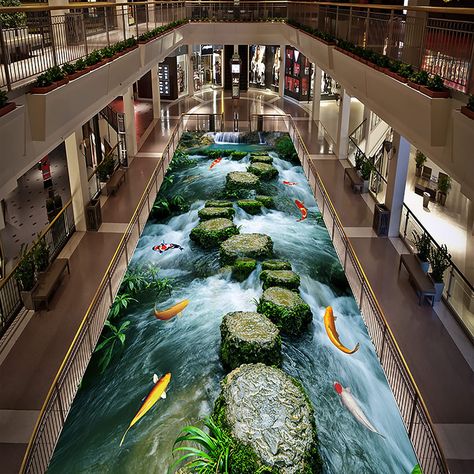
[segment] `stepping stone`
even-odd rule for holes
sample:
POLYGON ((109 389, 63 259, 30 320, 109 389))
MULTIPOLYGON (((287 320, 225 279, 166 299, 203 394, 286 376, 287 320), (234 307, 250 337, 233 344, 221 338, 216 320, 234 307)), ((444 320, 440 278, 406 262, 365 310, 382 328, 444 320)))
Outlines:
POLYGON ((280 366, 282 361, 281 350, 281 340, 278 329, 267 317, 255 312, 232 312, 225 315, 220 327, 221 333, 221 347, 220 354, 223 365, 226 370, 232 370, 243 364, 254 363, 260 362, 269 365, 280 366))
POLYGON ((226 189, 227 193, 241 197, 248 197, 249 191, 254 190, 259 186, 260 182, 259 178, 254 174, 247 172, 234 171, 227 174, 226 179, 226 189))
POLYGON ((273 197, 270 196, 258 195, 255 198, 255 200, 259 201, 265 208, 274 208, 274 202, 273 197))
POLYGON ((273 252, 273 243, 270 237, 264 234, 254 233, 242 234, 233 236, 221 244, 220 251, 221 262, 223 265, 228 264, 233 264, 237 258, 245 257, 250 258, 259 259, 271 256, 273 252))
POLYGON ((205 207, 215 207, 213 208, 220 207, 218 208, 227 207, 233 207, 233 203, 229 201, 223 200, 209 200, 205 202, 205 207))
POLYGON ((262 262, 262 269, 265 270, 292 270, 291 264, 288 261, 284 260, 274 259, 270 259, 272 260, 266 260, 262 262))
POLYGON ((247 156, 248 154, 247 152, 237 151, 233 151, 230 156, 232 160, 240 160, 247 156))
POLYGON ((272 164, 273 162, 273 158, 268 155, 258 155, 254 156, 251 156, 250 158, 250 162, 253 163, 259 163, 272 164))
POLYGON ((204 207, 198 211, 198 215, 201 221, 213 219, 218 218, 223 218, 232 219, 235 214, 235 210, 231 207, 204 207))
POLYGON ((271 287, 280 287, 289 289, 297 292, 300 284, 300 279, 299 275, 290 270, 265 270, 260 273, 260 279, 263 283, 263 289, 265 290, 271 287))
MULTIPOLYGON (((237 442, 231 459, 245 460, 246 472, 251 473, 259 472, 262 466, 270 467, 271 471, 288 474, 305 473, 319 474, 322 469, 322 462, 319 452, 319 446, 314 418, 314 409, 301 383, 277 368, 258 363, 242 365, 229 373, 221 384, 221 392, 215 404, 213 417, 221 428, 237 442)), ((234 471, 231 463, 230 472, 234 471)))
POLYGON ((241 258, 237 258, 234 263, 232 267, 232 277, 236 280, 241 282, 247 279, 252 272, 256 269, 257 263, 255 259, 243 257, 241 258))
POLYGON ((201 222, 191 231, 190 236, 191 239, 200 245, 205 248, 210 248, 217 247, 222 242, 232 236, 234 236, 240 232, 231 220, 224 218, 217 218, 201 222))
POLYGON ((264 163, 257 163, 259 162, 250 164, 247 168, 247 171, 257 176, 261 179, 266 181, 275 178, 278 174, 278 170, 270 164, 264 163))
POLYGON ((261 212, 262 204, 260 201, 252 199, 244 199, 242 200, 238 200, 237 203, 238 206, 248 213, 254 215, 258 214, 261 212))
POLYGON ((281 329, 282 333, 288 334, 294 336, 299 336, 305 331, 312 320, 312 313, 310 308, 299 295, 292 291, 285 288, 277 287, 269 287, 262 295, 257 306, 257 311, 266 316, 281 329))

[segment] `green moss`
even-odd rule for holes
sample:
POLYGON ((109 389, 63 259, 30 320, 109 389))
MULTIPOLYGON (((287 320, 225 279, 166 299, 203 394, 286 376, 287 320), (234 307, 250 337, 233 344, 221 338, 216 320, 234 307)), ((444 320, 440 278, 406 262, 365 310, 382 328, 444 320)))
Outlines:
POLYGON ((270 164, 264 163, 252 163, 247 167, 247 171, 257 176, 263 180, 270 180, 274 178, 278 175, 278 170, 270 164))
POLYGON ((290 270, 265 270, 260 273, 260 279, 263 283, 263 289, 265 290, 271 287, 280 287, 289 289, 297 292, 300 284, 300 276, 290 270))
POLYGON ((195 241, 204 248, 208 248, 217 247, 222 242, 229 238, 229 237, 237 235, 239 232, 236 226, 228 219, 220 218, 203 221, 191 231, 190 236, 191 240, 195 241))
POLYGON ((223 200, 209 200, 205 202, 205 207, 222 208, 229 208, 233 207, 233 203, 229 201, 223 200))
POLYGON ((255 215, 261 212, 262 204, 262 203, 256 200, 252 199, 245 199, 241 200, 238 200, 237 203, 238 206, 248 213, 252 215, 255 215))
POLYGON ((275 144, 276 150, 281 159, 287 160, 295 164, 300 164, 300 162, 292 141, 289 135, 285 134, 276 140, 275 144))
POLYGON ((280 366, 282 361, 281 350, 281 340, 277 327, 264 316, 260 314, 251 312, 233 312, 225 315, 220 327, 221 335, 221 345, 220 354, 223 365, 226 370, 232 370, 243 364, 256 363, 262 363, 273 366, 280 366))
POLYGON ((247 152, 239 151, 233 151, 230 156, 232 160, 240 160, 247 156, 248 153, 247 152))
POLYGON ((232 219, 235 214, 235 210, 230 207, 205 207, 198 211, 198 215, 201 220, 208 220, 218 218, 223 218, 232 219))
POLYGON ((276 287, 271 287, 264 292, 257 306, 257 311, 266 316, 284 333, 294 336, 299 336, 305 331, 312 319, 312 313, 309 305, 304 302, 301 297, 294 292, 284 288, 276 287))
POLYGON ((236 259, 232 267, 232 277, 238 281, 242 282, 248 278, 248 277, 256 268, 257 263, 255 259, 243 257, 236 259))
POLYGON ((255 200, 260 202, 265 208, 275 208, 273 199, 271 196, 257 195, 255 198, 255 200))
POLYGON ((251 156, 250 158, 250 162, 253 163, 259 163, 272 164, 273 162, 273 158, 268 155, 259 155, 255 156, 251 156))
POLYGON ((228 195, 238 197, 248 197, 250 191, 257 189, 259 187, 260 181, 258 177, 251 173, 235 171, 227 174, 226 179, 226 191, 228 195))
POLYGON ((273 259, 271 260, 265 260, 262 264, 262 269, 265 270, 292 270, 292 266, 291 265, 288 261, 284 260, 273 259))
POLYGON ((236 259, 243 257, 258 259, 271 256, 273 251, 273 243, 270 237, 264 234, 251 233, 253 234, 246 234, 236 235, 230 238, 221 244, 220 251, 221 262, 223 265, 228 264, 233 264, 236 259))

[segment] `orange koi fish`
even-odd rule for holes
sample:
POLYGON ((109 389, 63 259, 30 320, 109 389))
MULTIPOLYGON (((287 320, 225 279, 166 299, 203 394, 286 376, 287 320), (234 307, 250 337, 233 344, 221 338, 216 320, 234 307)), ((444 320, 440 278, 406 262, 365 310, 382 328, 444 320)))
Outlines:
POLYGON ((221 162, 222 158, 223 157, 218 157, 220 158, 215 159, 211 164, 209 168, 210 169, 211 169, 215 166, 221 162))
POLYGON ((285 181, 282 181, 283 184, 289 186, 293 186, 298 184, 296 182, 292 182, 284 180, 285 181))
POLYGON ((120 443, 121 447, 126 435, 133 425, 137 423, 154 405, 160 398, 166 399, 166 389, 170 382, 171 378, 171 374, 167 372, 163 377, 159 378, 155 373, 153 377, 154 386, 144 401, 139 410, 135 416, 130 423, 130 424, 123 436, 120 443))
POLYGON ((297 222, 304 220, 307 218, 308 213, 307 209, 301 201, 297 200, 295 200, 295 203, 298 208, 299 208, 302 217, 299 219, 297 219, 297 222))
POLYGON ((359 343, 356 344, 355 348, 351 350, 347 348, 340 342, 338 333, 335 326, 335 316, 333 315, 333 311, 331 306, 327 306, 324 316, 324 323, 326 331, 330 340, 338 349, 347 354, 352 354, 356 352, 359 348, 359 343))
POLYGON ((189 301, 190 300, 186 299, 182 301, 171 307, 161 311, 159 311, 155 308, 154 310, 156 318, 162 320, 169 320, 178 314, 189 304, 189 301))

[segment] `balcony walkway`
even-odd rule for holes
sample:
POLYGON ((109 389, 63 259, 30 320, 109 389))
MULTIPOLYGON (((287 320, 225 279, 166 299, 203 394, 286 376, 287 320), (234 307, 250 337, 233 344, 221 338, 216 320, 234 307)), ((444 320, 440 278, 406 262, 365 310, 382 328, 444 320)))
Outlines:
MULTIPOLYGON (((404 271, 397 273, 399 253, 406 251, 400 239, 376 238, 371 228, 372 216, 371 204, 367 197, 354 194, 343 179, 345 163, 334 157, 330 138, 310 120, 307 112, 291 101, 283 100, 274 95, 249 91, 240 102, 240 116, 242 120, 252 113, 289 113, 297 117, 296 123, 312 157, 312 165, 320 175, 375 293, 426 403, 453 473, 465 474, 474 472, 474 451, 471 446, 474 435, 474 351, 442 304, 418 306, 416 296, 404 271)), ((140 150, 130 166, 128 178, 114 197, 110 197, 103 205, 103 224, 99 232, 76 233, 63 251, 70 258, 71 276, 65 276, 51 303, 51 311, 26 314, 11 349, 0 353, 0 455, 3 474, 17 473, 38 414, 50 386, 136 206, 172 128, 183 108, 195 112, 224 112, 226 120, 232 120, 232 106, 230 98, 217 91, 206 91, 193 98, 163 106, 167 121, 154 121, 140 150)))

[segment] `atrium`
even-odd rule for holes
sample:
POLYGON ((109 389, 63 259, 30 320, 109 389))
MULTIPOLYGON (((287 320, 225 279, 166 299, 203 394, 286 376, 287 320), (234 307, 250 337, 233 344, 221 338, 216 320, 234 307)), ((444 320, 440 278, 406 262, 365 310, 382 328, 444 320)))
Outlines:
POLYGON ((474 1, 413 0, 358 3, 287 1, 215 1, 81 2, 0 0, 0 473, 6 473, 338 473, 474 474, 474 215, 474 1))

